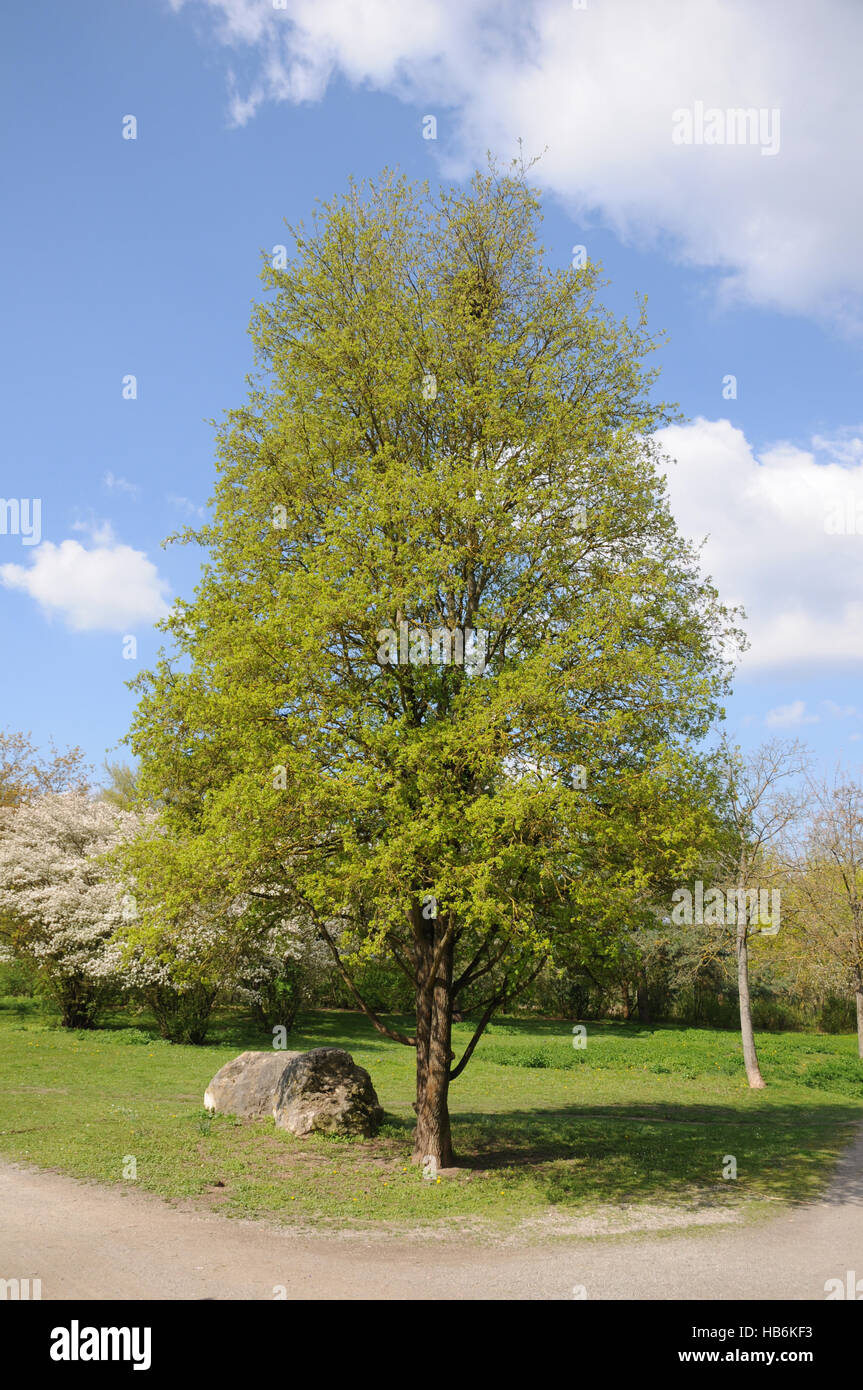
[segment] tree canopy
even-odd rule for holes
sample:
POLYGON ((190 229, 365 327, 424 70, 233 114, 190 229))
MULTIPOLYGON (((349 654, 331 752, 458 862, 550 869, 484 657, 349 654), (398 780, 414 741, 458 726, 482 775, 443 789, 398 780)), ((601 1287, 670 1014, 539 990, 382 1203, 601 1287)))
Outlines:
POLYGON ((212 522, 191 533, 210 553, 199 588, 163 624, 173 647, 138 682, 140 699, 131 736, 143 794, 160 803, 169 833, 137 851, 160 855, 162 911, 174 913, 212 895, 256 894, 310 918, 348 981, 357 955, 387 955, 411 978, 417 1025, 409 1033, 378 1017, 375 1026, 417 1048, 417 1158, 452 1159, 446 1095, 492 1012, 512 1000, 554 948, 575 933, 619 934, 626 902, 647 904, 656 885, 688 863, 710 817, 704 770, 692 749, 716 717, 725 688, 731 621, 677 530, 668 507, 655 431, 671 417, 654 397, 653 349, 643 303, 630 323, 602 308, 595 267, 550 269, 538 244, 539 199, 520 171, 487 171, 465 186, 432 192, 391 173, 320 207, 312 229, 296 228, 293 260, 262 271, 268 294, 252 314, 256 366, 247 400, 221 423, 212 522), (464 1059, 450 1050, 451 1011, 468 999, 479 1026, 464 1059))

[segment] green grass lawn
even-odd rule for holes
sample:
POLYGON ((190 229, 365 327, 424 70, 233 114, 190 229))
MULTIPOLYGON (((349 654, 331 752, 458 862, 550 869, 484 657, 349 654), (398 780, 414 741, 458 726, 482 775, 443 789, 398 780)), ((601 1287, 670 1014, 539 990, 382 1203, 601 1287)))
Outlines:
MULTIPOLYGON (((567 1022, 505 1019, 493 1025, 450 1093, 459 1174, 432 1184, 409 1162, 414 1052, 379 1036, 361 1015, 332 1011, 307 1015, 288 1040, 292 1050, 342 1045, 370 1072, 385 1112, 385 1127, 374 1141, 291 1137, 268 1121, 250 1122, 204 1114, 202 1092, 217 1069, 240 1051, 269 1045, 237 1012, 219 1014, 209 1047, 176 1046, 158 1041, 145 1020, 118 1014, 100 1031, 71 1033, 56 1027, 28 1001, 8 1001, 0 1010, 0 1151, 6 1156, 104 1182, 121 1183, 127 1155, 137 1160, 137 1187, 224 1213, 306 1223, 471 1223, 498 1228, 549 1214, 568 1217, 624 1206, 675 1204, 692 1211, 743 1205, 754 1213, 817 1196, 854 1122, 863 1121, 863 1069, 853 1036, 762 1034, 757 1041, 768 1090, 753 1094, 745 1084, 738 1036, 730 1031, 615 1023, 588 1023, 586 1049, 575 1049, 567 1022), (721 1177, 726 1154, 737 1158, 737 1180, 721 1177)), ((471 1036, 468 1023, 456 1026, 456 1049, 471 1036)))

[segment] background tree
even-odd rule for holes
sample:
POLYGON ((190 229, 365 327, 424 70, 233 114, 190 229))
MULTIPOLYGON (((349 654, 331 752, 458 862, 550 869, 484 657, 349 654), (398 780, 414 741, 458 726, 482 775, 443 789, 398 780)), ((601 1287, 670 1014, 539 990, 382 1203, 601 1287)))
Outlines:
POLYGON ((780 887, 787 874, 789 840, 806 802, 802 779, 808 767, 808 753, 798 742, 769 741, 747 756, 723 738, 716 756, 723 787, 723 807, 727 833, 724 845, 713 866, 720 882, 734 893, 734 935, 742 1044, 747 1078, 751 1088, 760 1089, 765 1085, 758 1061, 753 1028, 749 975, 749 951, 751 938, 763 930, 752 911, 751 894, 780 887))
POLYGON ((84 762, 84 754, 80 748, 74 746, 60 752, 52 743, 47 754, 42 754, 32 742, 30 735, 19 731, 0 730, 0 808, 18 805, 38 795, 50 792, 57 793, 69 790, 84 790, 89 785, 90 773, 84 762))
POLYGON ((125 810, 135 810, 140 802, 137 772, 132 766, 119 760, 107 759, 104 765, 106 780, 99 793, 102 800, 125 810))
POLYGON ((668 941, 668 904, 674 887, 696 870, 716 849, 722 829, 717 812, 719 789, 713 770, 696 758, 683 758, 679 752, 661 781, 641 780, 627 807, 613 806, 617 822, 614 835, 598 836, 581 848, 579 870, 585 886, 581 889, 581 916, 578 932, 559 932, 552 946, 552 960, 575 977, 583 973, 602 993, 616 1001, 624 1020, 636 1009, 640 1023, 649 1023, 651 977, 668 941), (585 885, 592 885, 594 900, 591 906, 585 885))
POLYGON ((17 806, 0 810, 0 928, 13 955, 32 963, 45 990, 58 1006, 64 1027, 81 1028, 93 1026, 101 1006, 119 984, 121 959, 112 936, 123 920, 129 895, 104 858, 140 831, 139 817, 119 811, 79 791, 59 794, 50 792, 17 806))
POLYGON ((435 195, 391 175, 322 207, 312 230, 297 229, 295 260, 285 269, 263 269, 271 296, 254 311, 252 330, 258 365, 247 404, 229 414, 220 432, 214 520, 194 534, 211 556, 193 601, 178 603, 164 626, 176 649, 137 682, 141 695, 131 737, 145 793, 163 800, 166 833, 184 845, 168 894, 172 911, 198 901, 278 893, 285 917, 308 916, 353 995, 380 1031, 417 1050, 415 1159, 453 1160, 447 1096, 493 1013, 516 998, 565 934, 615 930, 615 903, 652 872, 664 837, 673 837, 689 741, 705 735, 728 675, 718 654, 729 624, 669 514, 654 432, 670 416, 652 397, 651 351, 642 305, 634 324, 616 320, 598 304, 596 268, 549 270, 537 245, 538 199, 519 172, 491 172, 435 195), (415 996, 416 1028, 406 1034, 373 1013, 354 986, 352 963, 383 955, 403 971, 415 996), (454 644, 484 640, 484 664, 431 659, 429 634, 445 628, 454 644), (478 1015, 476 1032, 459 1060, 451 1046, 452 1010, 469 994, 478 1015))
POLYGON ((863 784, 838 770, 832 779, 808 779, 810 809, 794 865, 792 894, 800 929, 800 939, 806 968, 838 993, 851 993, 855 1003, 859 1057, 863 1058, 863 784))

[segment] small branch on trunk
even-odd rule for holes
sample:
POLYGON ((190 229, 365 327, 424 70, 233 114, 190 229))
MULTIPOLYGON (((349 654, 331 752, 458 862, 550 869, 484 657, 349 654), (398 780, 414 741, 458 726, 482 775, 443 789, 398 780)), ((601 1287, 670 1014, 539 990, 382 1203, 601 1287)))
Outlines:
POLYGON ((505 980, 502 989, 490 999, 473 1035, 461 1059, 455 1068, 449 1068, 449 1080, 452 1081, 458 1077, 467 1065, 495 1009, 504 1002, 506 995, 507 981, 505 980))
POLYGON ((416 1047, 416 1037, 404 1034, 385 1025, 369 1007, 363 999, 340 958, 337 948, 325 926, 315 919, 316 929, 329 948, 339 973, 363 1012, 370 1020, 377 1031, 393 1040, 408 1046, 416 1047))
POLYGON ((463 989, 494 969, 509 948, 512 938, 508 937, 504 942, 497 954, 489 957, 487 963, 478 968, 474 968, 483 950, 489 950, 491 937, 486 941, 471 963, 465 970, 453 986, 453 998, 457 997, 463 989))
POLYGON ((395 942, 390 933, 386 933, 386 938, 389 944, 393 959, 398 968, 402 971, 413 987, 415 987, 416 979, 415 973, 408 964, 404 961, 396 948, 395 942))
MULTIPOLYGON (((462 1058, 455 1068, 451 1068, 449 1074, 449 1081, 454 1080, 465 1068, 495 1009, 505 1002, 508 986, 508 978, 505 978, 502 987, 489 1001, 474 1033, 462 1058)), ((528 987, 541 971, 547 960, 547 956, 543 956, 536 968, 524 983, 523 988, 528 987)))
POLYGON ((493 937, 494 933, 493 930, 483 941, 471 960, 470 960, 460 977, 453 983, 453 995, 455 996, 469 981, 472 978, 471 973, 482 957, 483 953, 489 949, 489 944, 493 937))

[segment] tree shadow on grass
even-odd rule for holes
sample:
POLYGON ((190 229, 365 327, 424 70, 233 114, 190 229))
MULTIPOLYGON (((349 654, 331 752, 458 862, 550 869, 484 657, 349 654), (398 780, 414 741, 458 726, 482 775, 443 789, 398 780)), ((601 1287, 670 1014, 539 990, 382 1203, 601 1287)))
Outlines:
MULTIPOLYGON (((663 1031, 675 1031, 674 1025, 646 1024, 631 1020, 600 1020, 560 1018, 513 1018, 505 1016, 494 1018, 486 1036, 497 1039, 507 1036, 516 1037, 523 1036, 533 1041, 539 1036, 545 1039, 559 1039, 568 1037, 575 1026, 581 1026, 596 1038, 620 1041, 636 1041, 663 1031)), ((473 1022, 466 1017, 464 1022, 466 1027, 473 1022)), ((676 1031, 680 1031, 687 1025, 677 1025, 676 1031)))
MULTIPOLYGON (((612 1105, 544 1111, 514 1111, 492 1116, 462 1112, 451 1117, 458 1166, 476 1170, 514 1170, 529 1174, 551 1204, 595 1201, 662 1201, 701 1194, 721 1203, 754 1196, 799 1205, 821 1196, 826 1182, 832 1177, 836 1159, 853 1137, 852 1124, 861 1125, 861 1109, 840 1104, 807 1107, 781 1106, 743 1114, 728 1106, 680 1105, 662 1102, 627 1108, 612 1105), (736 1164, 736 1178, 722 1176, 733 1170, 730 1159, 736 1164)), ((863 1206, 863 1135, 837 1169, 827 1200, 863 1206)))
MULTIPOLYGON (((393 1042, 375 1031, 369 1021, 350 1011, 332 1011, 299 1016, 287 1036, 287 1050, 308 1050, 315 1047, 336 1046, 368 1052, 384 1052, 392 1050, 393 1042)), ((265 1051, 272 1047, 273 1031, 260 1027, 242 1010, 227 1007, 214 1012, 202 1049, 232 1047, 238 1050, 265 1051)), ((155 1020, 146 1010, 135 1014, 115 1010, 103 1016, 93 1037, 100 1032, 116 1036, 131 1032, 149 1035, 154 1042, 160 1040, 155 1020)), ((403 1031, 410 1031, 415 1020, 388 1016, 383 1020, 403 1031)))

